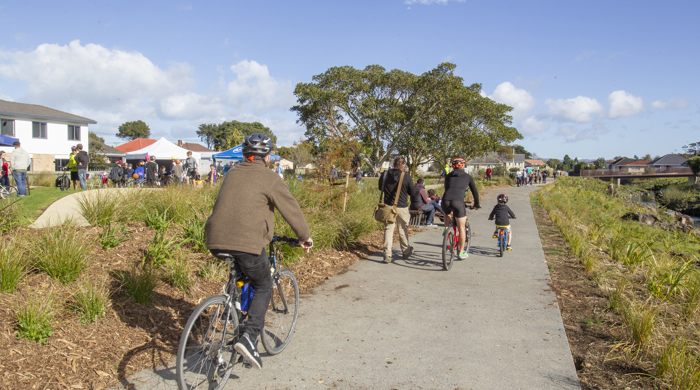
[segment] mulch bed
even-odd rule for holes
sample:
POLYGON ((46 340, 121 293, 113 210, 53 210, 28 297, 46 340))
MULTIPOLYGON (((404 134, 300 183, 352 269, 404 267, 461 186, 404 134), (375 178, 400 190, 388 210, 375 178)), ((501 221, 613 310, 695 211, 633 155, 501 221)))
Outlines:
MULTIPOLYGON (((189 295, 160 281, 156 289, 152 306, 144 306, 136 303, 119 292, 113 277, 115 272, 128 271, 139 264, 155 233, 140 222, 129 225, 133 232, 131 239, 105 252, 97 242, 92 248, 90 266, 83 276, 92 281, 104 281, 113 292, 105 317, 89 325, 81 324, 77 315, 66 308, 76 284, 64 287, 54 282, 45 274, 33 271, 13 294, 0 294, 0 361, 0 389, 102 389, 119 385, 129 387, 128 376, 145 369, 172 365, 182 329, 192 311, 202 299, 220 292, 222 283, 197 277, 189 295), (17 339, 16 318, 12 310, 30 294, 55 297, 57 314, 53 322, 54 332, 45 344, 17 339)), ((325 250, 319 251, 289 266, 297 278, 302 293, 311 293, 314 288, 348 266, 382 249, 383 233, 379 231, 364 237, 344 250, 325 250)), ((102 228, 80 228, 86 239, 96 242, 102 228)), ((205 261, 211 256, 186 251, 186 255, 195 265, 205 261)), ((36 230, 26 229, 18 234, 37 234, 36 230)), ((413 233, 419 229, 411 227, 408 232, 413 233)), ((394 240, 398 243, 398 228, 394 240)))

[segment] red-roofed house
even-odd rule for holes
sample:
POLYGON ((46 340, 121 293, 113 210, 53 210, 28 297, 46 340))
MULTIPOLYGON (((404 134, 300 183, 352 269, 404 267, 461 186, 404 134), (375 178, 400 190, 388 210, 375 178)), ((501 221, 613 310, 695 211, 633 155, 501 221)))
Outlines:
POLYGON ((546 164, 543 160, 539 159, 525 159, 525 167, 536 166, 540 166, 544 167, 546 164))
POLYGON ((122 152, 127 153, 134 151, 139 150, 151 145, 158 140, 152 139, 138 138, 123 144, 114 148, 122 152))
POLYGON ((633 161, 622 163, 617 166, 619 170, 623 172, 634 173, 644 173, 645 168, 647 168, 651 160, 636 160, 638 161, 633 161))

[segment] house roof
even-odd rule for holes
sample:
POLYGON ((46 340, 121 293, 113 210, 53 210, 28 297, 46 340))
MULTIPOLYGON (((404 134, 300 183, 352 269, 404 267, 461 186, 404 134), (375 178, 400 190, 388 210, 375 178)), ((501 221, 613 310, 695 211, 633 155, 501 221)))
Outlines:
POLYGON ((8 115, 13 116, 18 116, 48 120, 54 120, 92 124, 96 124, 97 122, 91 119, 68 113, 47 107, 39 105, 14 102, 0 100, 0 116, 8 115))
POLYGON ((514 154, 514 162, 524 162, 525 160, 525 154, 514 154))
POLYGON ((128 153, 133 151, 142 149, 156 142, 158 140, 151 139, 137 138, 114 148, 124 153, 128 153))
POLYGON ((545 162, 540 159, 527 159, 524 161, 528 163, 531 165, 546 165, 545 162))
POLYGON ((623 163, 617 165, 624 166, 645 166, 651 162, 651 160, 639 160, 635 161, 632 161, 623 163))
POLYGON ((119 156, 123 157, 125 154, 125 152, 123 152, 113 147, 107 145, 103 145, 103 154, 106 156, 119 156))
POLYGON ((621 157, 621 158, 616 159, 611 163, 608 165, 619 165, 624 164, 629 162, 633 162, 634 160, 625 157, 621 157))
POLYGON ((181 147, 188 150, 195 152, 214 152, 214 150, 209 149, 206 147, 200 144, 196 143, 184 143, 179 146, 181 147))
POLYGON ((676 154, 668 154, 653 160, 648 164, 651 165, 675 166, 682 166, 688 159, 684 157, 676 154))

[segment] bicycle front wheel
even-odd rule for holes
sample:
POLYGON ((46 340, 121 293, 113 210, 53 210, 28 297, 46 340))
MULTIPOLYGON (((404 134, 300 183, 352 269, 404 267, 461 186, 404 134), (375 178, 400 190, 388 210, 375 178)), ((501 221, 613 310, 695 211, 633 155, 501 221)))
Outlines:
POLYGON ((453 263, 453 259, 455 255, 455 246, 459 245, 456 243, 454 230, 452 228, 448 228, 447 232, 443 238, 442 255, 443 265, 443 269, 447 271, 451 269, 453 263))
POLYGON ((10 194, 10 193, 6 187, 2 186, 0 186, 0 198, 5 199, 9 198, 10 194))
POLYGON ((299 302, 299 289, 297 281, 294 275, 290 270, 284 269, 274 276, 273 293, 265 317, 265 323, 262 333, 261 341, 265 349, 270 355, 274 355, 278 354, 284 350, 290 341, 294 331, 298 316, 299 302))
POLYGON ((61 180, 60 187, 61 191, 64 191, 69 189, 70 185, 70 181, 68 177, 67 176, 63 176, 61 180))
POLYGON ((205 299, 194 311, 186 324, 181 337, 178 350, 176 364, 176 373, 179 390, 200 389, 219 390, 223 388, 231 373, 237 354, 234 348, 234 344, 238 337, 239 327, 237 312, 226 305, 226 295, 217 295, 205 299))
POLYGON ((505 235, 499 233, 499 245, 500 257, 503 257, 505 249, 506 243, 505 245, 506 240, 505 235))
POLYGON ((465 240, 464 249, 467 253, 469 249, 470 248, 471 238, 472 233, 470 227, 469 222, 466 222, 465 229, 465 240))

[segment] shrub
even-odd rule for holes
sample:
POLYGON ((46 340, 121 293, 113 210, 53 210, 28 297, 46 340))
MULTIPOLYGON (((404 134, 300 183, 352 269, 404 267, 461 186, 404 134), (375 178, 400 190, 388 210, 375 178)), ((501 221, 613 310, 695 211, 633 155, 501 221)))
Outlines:
POLYGON ((74 225, 69 221, 60 226, 41 230, 38 237, 30 244, 32 254, 36 260, 35 264, 36 268, 48 274, 52 279, 56 280, 65 285, 73 282, 83 271, 87 266, 90 244, 86 242, 81 231, 76 230, 74 225))
POLYGON ((27 261, 24 252, 21 248, 18 248, 14 242, 4 242, 0 249, 0 292, 7 293, 14 293, 17 285, 26 274, 27 270, 27 261))
POLYGON ((148 306, 150 306, 153 300, 154 290, 157 285, 157 279, 151 268, 152 267, 141 267, 139 268, 135 268, 130 272, 121 272, 116 274, 116 278, 121 285, 125 295, 137 303, 148 306))
POLYGON ((17 322, 18 338, 24 338, 30 341, 46 343, 48 338, 53 334, 52 321, 55 315, 53 307, 53 296, 50 291, 45 297, 37 293, 32 293, 19 303, 14 310, 17 322))
POLYGON ((191 219, 182 225, 184 232, 184 239, 183 243, 187 242, 192 244, 193 249, 199 252, 204 253, 209 253, 209 251, 206 247, 205 232, 204 227, 206 222, 194 216, 191 219))
POLYGON ((124 212, 129 208, 124 201, 123 203, 122 197, 110 195, 107 191, 99 190, 82 193, 77 199, 81 215, 85 218, 90 225, 95 226, 105 226, 115 222, 122 222, 127 220, 128 214, 124 212))
POLYGON ((39 172, 30 176, 31 184, 33 186, 54 187, 57 176, 54 172, 47 172, 39 172))
POLYGON ((143 259, 142 263, 143 267, 150 266, 154 268, 159 268, 173 258, 174 252, 179 245, 176 244, 176 236, 172 236, 168 238, 165 237, 166 233, 167 232, 157 231, 143 259))
POLYGON ((23 198, 13 198, 15 197, 7 199, 0 199, 0 234, 10 231, 21 225, 20 224, 21 212, 20 204, 18 204, 23 198))
POLYGON ((76 312, 80 313, 82 324, 88 324, 96 321, 100 318, 104 317, 109 296, 109 292, 105 288, 104 283, 97 285, 91 283, 86 280, 79 285, 77 290, 72 297, 72 302, 70 306, 76 312))
POLYGON ((103 230, 100 236, 100 241, 101 245, 104 250, 111 249, 117 247, 119 243, 124 242, 130 240, 126 236, 131 234, 133 232, 124 225, 118 223, 114 229, 111 224, 108 224, 103 230))
POLYGON ((193 284, 193 281, 191 275, 193 271, 191 264, 186 257, 179 255, 181 256, 176 256, 164 264, 163 271, 164 279, 166 283, 187 293, 193 284))

